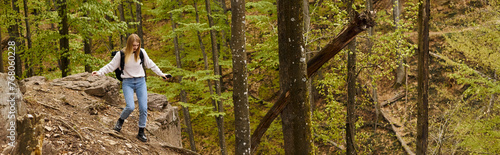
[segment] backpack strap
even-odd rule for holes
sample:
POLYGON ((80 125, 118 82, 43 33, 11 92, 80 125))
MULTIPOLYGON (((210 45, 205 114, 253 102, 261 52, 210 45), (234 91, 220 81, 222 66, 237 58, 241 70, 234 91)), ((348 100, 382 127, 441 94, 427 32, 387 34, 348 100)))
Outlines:
POLYGON ((145 75, 145 79, 147 82, 147 77, 145 64, 144 61, 145 63, 144 59, 144 55, 142 51, 143 49, 142 48, 139 50, 140 52, 139 56, 141 60, 140 64, 142 64, 142 67, 144 71, 145 75))
POLYGON ((120 52, 120 57, 121 55, 120 60, 120 66, 121 74, 124 75, 123 69, 124 71, 125 60, 124 62, 125 58, 125 53, 121 51, 120 52))
POLYGON ((140 50, 140 54, 139 55, 141 60, 140 64, 144 66, 142 67, 145 67, 144 60, 144 55, 142 51, 143 50, 140 50))

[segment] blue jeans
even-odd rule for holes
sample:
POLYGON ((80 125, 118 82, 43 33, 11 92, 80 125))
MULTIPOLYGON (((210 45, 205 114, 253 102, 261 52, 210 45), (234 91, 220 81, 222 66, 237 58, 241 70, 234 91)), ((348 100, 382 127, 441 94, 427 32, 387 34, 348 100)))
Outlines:
POLYGON ((137 96, 139 108, 139 120, 138 125, 141 129, 146 127, 147 117, 147 88, 144 76, 139 78, 124 78, 122 83, 122 87, 126 103, 126 107, 123 110, 120 116, 120 118, 124 120, 129 117, 129 116, 133 111, 135 107, 134 100, 134 90, 137 96))

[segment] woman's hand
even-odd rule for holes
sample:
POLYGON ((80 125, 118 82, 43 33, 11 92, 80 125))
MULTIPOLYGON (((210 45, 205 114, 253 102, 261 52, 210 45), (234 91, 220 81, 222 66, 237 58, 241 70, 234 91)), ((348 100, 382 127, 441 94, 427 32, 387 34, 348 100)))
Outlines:
POLYGON ((92 76, 99 76, 99 75, 97 71, 93 71, 92 74, 92 76))
POLYGON ((166 74, 162 76, 163 81, 168 81, 172 76, 170 74, 166 74))

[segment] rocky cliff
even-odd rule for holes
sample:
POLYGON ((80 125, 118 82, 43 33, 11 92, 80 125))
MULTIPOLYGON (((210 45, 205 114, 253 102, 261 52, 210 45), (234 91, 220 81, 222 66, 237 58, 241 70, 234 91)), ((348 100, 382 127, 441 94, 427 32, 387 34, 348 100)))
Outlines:
MULTIPOLYGON (((15 121, 15 145, 9 145, 10 139, 6 138, 9 134, 9 123, 1 124, 0 139, 2 154, 17 154, 25 152, 31 154, 152 154, 197 154, 182 148, 181 129, 178 113, 178 108, 169 104, 165 96, 152 93, 148 94, 148 119, 146 131, 149 141, 144 143, 135 138, 138 131, 138 110, 134 111, 126 121, 121 132, 115 132, 112 128, 122 110, 125 106, 123 96, 120 92, 120 82, 113 78, 104 76, 100 77, 92 76, 88 73, 82 73, 59 79, 48 81, 43 77, 32 77, 19 81, 16 93, 18 100, 16 105, 17 113, 15 121)), ((2 122, 9 122, 8 114, 10 106, 8 100, 10 94, 7 93, 11 87, 3 81, 0 85, 0 109, 2 113, 2 122)), ((8 75, 0 74, 2 79, 8 75)))

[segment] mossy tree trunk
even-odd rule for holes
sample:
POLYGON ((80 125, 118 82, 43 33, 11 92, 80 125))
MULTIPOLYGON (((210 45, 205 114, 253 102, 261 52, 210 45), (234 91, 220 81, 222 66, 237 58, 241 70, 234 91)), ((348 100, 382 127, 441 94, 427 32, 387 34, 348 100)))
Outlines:
POLYGON ((417 76, 418 84, 417 89, 418 93, 417 102, 417 106, 418 110, 417 115, 417 133, 416 154, 423 155, 427 154, 428 136, 428 105, 429 67, 429 28, 430 6, 430 0, 419 0, 418 25, 418 78, 417 76))
MULTIPOLYGON (((356 92, 356 78, 357 80, 356 73, 356 38, 354 37, 348 46, 347 59, 347 71, 348 69, 347 78, 347 98, 346 131, 346 154, 353 155, 357 154, 355 144, 356 146, 355 139, 355 120, 356 122, 355 108, 356 100, 355 102, 356 92)), ((354 20, 355 16, 354 15, 354 11, 352 7, 353 3, 353 0, 344 0, 348 12, 349 20, 354 20)))
POLYGON ((310 104, 308 99, 307 82, 307 68, 305 50, 305 45, 303 36, 304 28, 304 9, 303 0, 289 0, 285 1, 281 0, 278 3, 278 33, 279 55, 279 64, 280 90, 289 90, 291 95, 288 101, 290 102, 283 110, 281 114, 285 154, 313 154, 313 146, 311 129, 311 117, 310 104))
POLYGON ((245 0, 232 0, 231 3, 232 12, 231 27, 231 48, 233 59, 232 58, 233 68, 233 81, 234 85, 233 92, 234 112, 235 118, 235 144, 236 142, 235 153, 237 155, 248 155, 251 153, 250 146, 250 121, 249 116, 248 93, 247 76, 248 78, 247 67, 247 56, 245 48, 245 5, 245 0))

